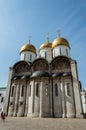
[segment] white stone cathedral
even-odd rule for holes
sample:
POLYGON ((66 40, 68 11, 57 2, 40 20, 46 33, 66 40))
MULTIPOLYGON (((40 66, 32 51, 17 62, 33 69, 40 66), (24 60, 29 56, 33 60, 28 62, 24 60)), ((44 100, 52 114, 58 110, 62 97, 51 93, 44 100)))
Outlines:
POLYGON ((82 117, 82 108, 80 92, 80 84, 78 76, 77 68, 77 64, 75 60, 73 60, 70 56, 70 47, 69 43, 65 38, 59 37, 58 36, 51 44, 48 40, 40 46, 40 48, 38 52, 39 57, 37 57, 36 50, 36 49, 30 42, 30 41, 21 48, 20 53, 20 61, 19 61, 12 66, 9 71, 9 75, 6 93, 6 97, 4 106, 4 110, 8 116, 18 116, 39 117, 47 117, 68 118, 75 118, 82 117))

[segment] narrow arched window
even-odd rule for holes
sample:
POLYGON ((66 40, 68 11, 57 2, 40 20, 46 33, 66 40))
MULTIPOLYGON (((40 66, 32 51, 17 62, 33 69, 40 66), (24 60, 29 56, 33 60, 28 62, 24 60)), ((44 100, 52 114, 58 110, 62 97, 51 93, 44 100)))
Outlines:
POLYGON ((4 97, 2 97, 1 100, 2 103, 4 101, 4 97))
POLYGON ((24 54, 24 61, 26 58, 26 54, 24 54))
POLYGON ((36 96, 40 95, 39 94, 39 84, 37 82, 36 87, 36 96))
POLYGON ((55 49, 53 52, 53 57, 55 57, 55 49))
POLYGON ((59 85, 55 84, 55 96, 58 96, 58 86, 59 85))
POLYGON ((46 51, 45 53, 45 60, 46 58, 46 51))
POLYGON ((66 47, 66 54, 68 57, 68 49, 66 47))
POLYGON ((29 87, 29 96, 31 96, 31 84, 29 87))
POLYGON ((14 93, 14 86, 12 86, 11 91, 11 97, 13 97, 14 93))
POLYGON ((21 89, 21 96, 24 96, 24 84, 21 89))
POLYGON ((67 95, 70 96, 70 85, 71 84, 67 83, 67 95))
POLYGON ((32 59, 32 54, 30 54, 30 62, 32 59))
POLYGON ((61 54, 61 47, 60 49, 60 56, 61 54))

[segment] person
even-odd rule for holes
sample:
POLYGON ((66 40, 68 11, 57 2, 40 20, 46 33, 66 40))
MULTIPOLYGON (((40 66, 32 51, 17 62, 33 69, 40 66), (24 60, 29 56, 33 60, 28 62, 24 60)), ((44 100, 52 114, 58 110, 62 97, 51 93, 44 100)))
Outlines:
POLYGON ((5 120, 5 113, 3 112, 1 112, 1 119, 4 120, 5 120))

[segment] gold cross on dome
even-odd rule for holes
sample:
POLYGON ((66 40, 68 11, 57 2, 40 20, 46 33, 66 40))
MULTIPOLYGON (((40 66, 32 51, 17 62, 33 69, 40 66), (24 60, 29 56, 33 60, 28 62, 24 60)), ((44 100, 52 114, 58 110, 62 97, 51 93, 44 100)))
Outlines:
POLYGON ((49 42, 49 32, 48 34, 47 32, 46 37, 47 42, 49 42))
POLYGON ((60 37, 60 33, 62 31, 59 29, 57 30, 58 36, 59 37, 60 37))
POLYGON ((32 37, 33 36, 29 36, 28 41, 29 39, 29 44, 30 42, 30 41, 32 37))

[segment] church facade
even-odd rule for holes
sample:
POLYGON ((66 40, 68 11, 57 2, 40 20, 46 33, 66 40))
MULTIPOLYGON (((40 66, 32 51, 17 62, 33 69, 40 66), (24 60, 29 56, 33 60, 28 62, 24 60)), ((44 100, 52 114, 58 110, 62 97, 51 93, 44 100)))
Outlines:
POLYGON ((30 42, 24 45, 23 46, 20 51, 20 60, 11 67, 10 67, 9 71, 9 75, 6 93, 6 97, 4 106, 4 110, 8 116, 18 116, 39 117, 47 117, 68 118, 75 118, 82 117, 82 108, 80 92, 80 84, 78 76, 77 66, 77 62, 70 57, 70 47, 69 43, 65 38, 59 37, 58 36, 51 44, 48 40, 40 46, 39 52, 39 57, 37 57, 36 50, 36 49, 30 42))

